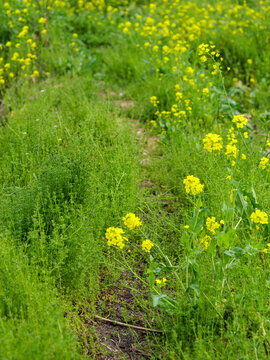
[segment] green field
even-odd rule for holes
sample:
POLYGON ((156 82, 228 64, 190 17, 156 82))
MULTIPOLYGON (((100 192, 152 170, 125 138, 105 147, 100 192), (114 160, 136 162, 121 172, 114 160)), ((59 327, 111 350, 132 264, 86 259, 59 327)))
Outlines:
POLYGON ((270 170, 270 0, 151 0, 2 0, 0 4, 0 252, 0 360, 94 359, 98 360, 121 359, 195 359, 268 359, 270 355, 270 170))

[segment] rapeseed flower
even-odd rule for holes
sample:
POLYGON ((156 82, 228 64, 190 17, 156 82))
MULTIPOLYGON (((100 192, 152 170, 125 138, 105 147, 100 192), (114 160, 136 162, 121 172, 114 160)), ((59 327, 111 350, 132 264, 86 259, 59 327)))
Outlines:
POLYGON ((186 193, 192 193, 192 195, 196 195, 204 191, 203 190, 204 185, 200 183, 200 179, 192 175, 188 175, 183 181, 185 188, 186 193))
POLYGON ((164 286, 165 286, 167 279, 165 278, 161 278, 163 279, 156 279, 156 284, 161 287, 164 286))
POLYGON ((128 239, 127 238, 122 236, 124 233, 124 232, 121 228, 109 227, 106 231, 105 238, 106 236, 108 246, 109 246, 113 245, 119 247, 121 250, 125 245, 124 241, 128 241, 128 239))
POLYGON ((231 155, 235 158, 236 158, 238 153, 238 149, 235 144, 229 144, 226 146, 226 150, 225 155, 229 156, 231 155))
POLYGON ((220 225, 217 221, 216 223, 216 218, 214 217, 208 217, 206 221, 206 226, 207 230, 211 232, 214 236, 216 234, 216 230, 220 227, 220 225))
POLYGON ((46 18, 42 17, 38 20, 39 25, 40 24, 45 24, 46 22, 46 18))
POLYGON ((151 250, 154 245, 149 239, 147 239, 143 241, 141 247, 142 245, 142 248, 145 252, 150 253, 151 250))
POLYGON ((247 124, 248 120, 249 119, 245 118, 245 115, 235 115, 233 118, 232 122, 235 123, 236 123, 237 128, 242 128, 247 124))
POLYGON ((202 245, 204 250, 207 250, 211 242, 211 237, 209 235, 205 235, 201 240, 200 238, 200 241, 202 245))
POLYGON ((268 217, 267 213, 258 209, 253 212, 250 217, 253 222, 257 224, 268 224, 268 217))
POLYGON ((269 162, 269 158, 264 157, 262 158, 261 159, 259 165, 259 167, 263 170, 265 169, 268 162, 269 162))
POLYGON ((211 133, 208 133, 204 139, 203 138, 204 148, 210 152, 216 151, 220 151, 223 147, 222 143, 223 143, 222 137, 220 135, 211 133))
POLYGON ((207 88, 203 88, 203 90, 202 91, 204 96, 209 96, 209 89, 207 88))
POLYGON ((129 213, 124 217, 123 218, 124 224, 131 230, 135 229, 137 227, 141 226, 142 224, 141 220, 134 214, 133 213, 129 213))

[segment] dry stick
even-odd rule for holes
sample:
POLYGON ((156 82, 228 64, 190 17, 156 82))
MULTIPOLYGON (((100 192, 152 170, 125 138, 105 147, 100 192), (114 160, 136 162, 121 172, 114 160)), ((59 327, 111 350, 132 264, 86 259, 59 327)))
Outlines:
POLYGON ((106 318, 104 318, 98 315, 95 315, 94 318, 98 320, 100 320, 111 323, 115 325, 124 326, 122 327, 127 327, 143 331, 154 332, 159 333, 163 333, 162 331, 138 326, 133 325, 117 321, 106 318))

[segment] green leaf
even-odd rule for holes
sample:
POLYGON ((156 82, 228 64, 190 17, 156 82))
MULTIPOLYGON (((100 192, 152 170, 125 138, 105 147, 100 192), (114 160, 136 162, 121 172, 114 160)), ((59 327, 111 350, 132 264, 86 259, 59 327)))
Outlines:
POLYGON ((224 254, 225 254, 231 257, 235 258, 239 258, 245 254, 243 253, 245 253, 243 249, 238 247, 236 247, 232 249, 224 252, 224 254))
POLYGON ((240 261, 239 260, 238 258, 237 260, 233 261, 233 262, 226 265, 225 268, 226 269, 231 269, 238 265, 240 261))
POLYGON ((245 248, 245 252, 249 255, 254 255, 258 253, 258 249, 257 248, 253 248, 251 245, 247 245, 245 248))
POLYGON ((190 289, 194 291, 197 297, 199 297, 200 293, 200 285, 198 284, 193 283, 189 285, 187 289, 187 291, 190 289))
POLYGON ((235 197, 235 203, 236 207, 240 214, 242 216, 245 210, 246 212, 248 205, 247 201, 244 200, 243 194, 239 191, 237 191, 235 197))
POLYGON ((246 192, 248 191, 243 190, 243 195, 248 197, 254 209, 258 209, 262 210, 262 206, 257 202, 256 194, 254 189, 252 186, 251 192, 246 192))
POLYGON ((165 294, 157 295, 159 294, 152 294, 153 306, 155 307, 160 306, 163 310, 169 314, 172 314, 174 310, 174 306, 176 303, 177 302, 165 294))

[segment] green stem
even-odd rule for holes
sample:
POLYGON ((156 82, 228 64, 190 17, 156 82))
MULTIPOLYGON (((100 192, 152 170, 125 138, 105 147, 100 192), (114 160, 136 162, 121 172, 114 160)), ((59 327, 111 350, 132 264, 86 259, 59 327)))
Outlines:
MULTIPOLYGON (((122 256, 123 259, 125 264, 131 273, 144 284, 149 287, 149 284, 140 277, 132 268, 128 263, 125 258, 126 257, 122 256)), ((163 300, 168 303, 168 304, 174 308, 175 308, 175 305, 168 300, 169 299, 164 298, 163 300)), ((155 288, 157 287, 153 287, 154 292, 158 295, 160 296, 162 294, 155 288)), ((119 262, 117 259, 115 260, 119 262)))
MULTIPOLYGON (((155 246, 159 251, 166 261, 168 262, 169 266, 173 267, 173 265, 167 255, 165 255, 159 246, 155 244, 155 246)), ((181 286, 184 292, 186 291, 186 289, 182 281, 177 273, 175 271, 175 275, 181 286)))

